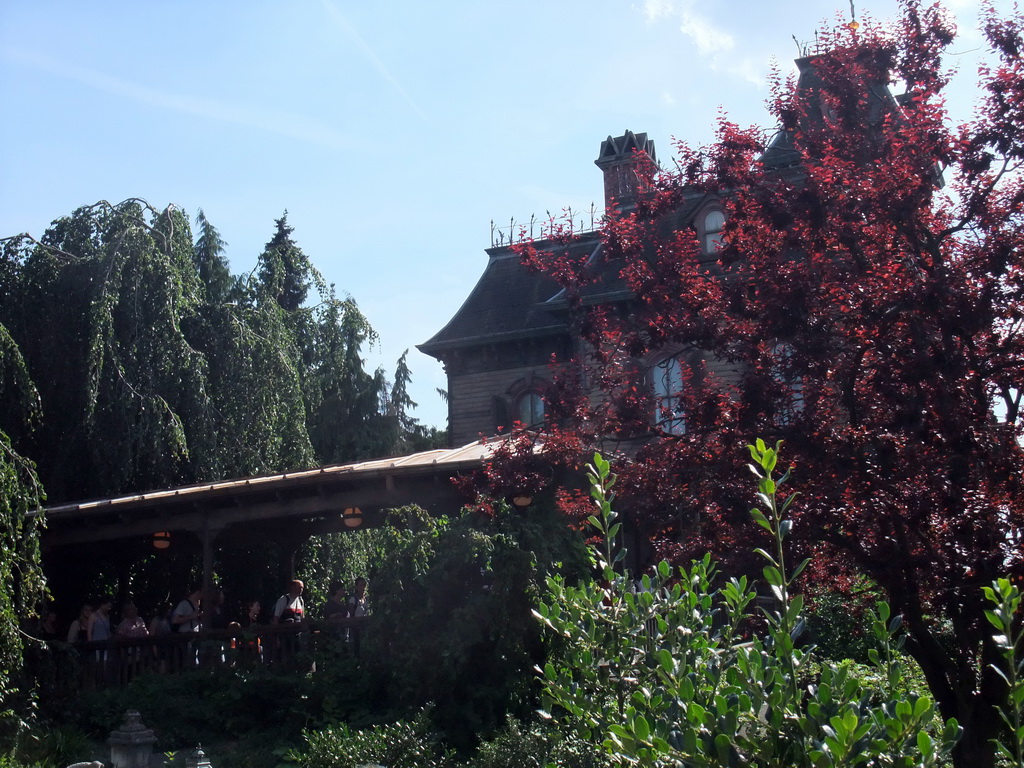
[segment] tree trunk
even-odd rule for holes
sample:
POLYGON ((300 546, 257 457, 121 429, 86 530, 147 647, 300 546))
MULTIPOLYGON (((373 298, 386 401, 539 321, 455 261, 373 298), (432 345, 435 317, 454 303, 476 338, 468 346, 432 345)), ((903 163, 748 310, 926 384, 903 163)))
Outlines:
POLYGON ((1006 702, 1006 684, 991 667, 999 662, 999 655, 990 637, 982 641, 980 681, 976 691, 969 680, 960 680, 961 695, 956 698, 958 711, 950 713, 942 712, 944 718, 955 717, 965 730, 953 753, 954 768, 992 768, 996 762, 995 746, 992 740, 999 736, 1004 727, 996 710, 1006 702))
POLYGON ((920 613, 910 605, 904 605, 904 614, 907 621, 907 650, 920 665, 943 721, 954 717, 963 730, 962 735, 953 752, 953 764, 955 768, 993 768, 995 764, 995 749, 992 740, 998 736, 1002 725, 996 710, 1005 700, 1005 684, 990 666, 1000 660, 991 639, 985 638, 980 649, 981 671, 975 672, 973 656, 968 650, 970 645, 968 638, 956 638, 959 651, 954 658, 924 623, 920 613), (980 679, 975 687, 975 675, 980 679))

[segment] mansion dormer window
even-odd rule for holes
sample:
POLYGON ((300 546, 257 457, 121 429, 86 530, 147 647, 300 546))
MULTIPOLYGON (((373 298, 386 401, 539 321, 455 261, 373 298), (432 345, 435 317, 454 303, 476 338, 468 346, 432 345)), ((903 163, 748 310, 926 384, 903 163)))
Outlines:
POLYGON ((669 434, 678 435, 686 434, 686 427, 683 398, 686 384, 686 364, 681 355, 664 358, 652 367, 651 372, 655 405, 654 422, 658 429, 669 434))
POLYGON ((725 224, 725 215, 721 210, 716 208, 708 211, 703 218, 700 229, 702 248, 705 254, 713 254, 722 247, 724 241, 722 232, 725 224))

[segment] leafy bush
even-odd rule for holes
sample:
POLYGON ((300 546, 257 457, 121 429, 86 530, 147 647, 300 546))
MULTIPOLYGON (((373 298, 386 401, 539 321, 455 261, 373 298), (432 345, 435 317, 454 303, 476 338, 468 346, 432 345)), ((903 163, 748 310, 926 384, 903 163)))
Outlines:
POLYGON ((225 669, 213 671, 199 670, 175 676, 150 675, 140 676, 123 689, 110 689, 83 693, 70 715, 76 724, 96 739, 105 739, 113 729, 119 727, 126 709, 133 708, 140 712, 143 722, 156 731, 158 748, 166 750, 186 748, 224 738, 256 738, 298 743, 303 728, 318 720, 322 711, 323 689, 311 676, 289 670, 279 671, 256 669, 225 669))
POLYGON ((984 613, 997 632, 994 638, 1003 662, 992 666, 1007 685, 1007 700, 998 713, 1005 728, 1003 738, 996 741, 998 756, 1016 766, 1024 766, 1024 625, 1019 614, 1023 601, 1020 588, 1006 579, 998 579, 989 587, 984 588, 985 596, 993 607, 984 613))
POLYGON ((329 583, 339 579, 352 592, 356 578, 370 576, 376 565, 384 559, 387 547, 393 539, 387 530, 380 528, 368 528, 314 536, 298 550, 297 577, 303 580, 306 586, 305 595, 307 606, 313 606, 315 611, 329 599, 327 591, 329 583))
POLYGON ((865 620, 867 610, 879 599, 878 590, 865 588, 866 592, 853 599, 850 594, 828 590, 824 591, 818 590, 808 597, 805 614, 808 629, 815 646, 818 656, 836 661, 851 660, 863 664, 869 661, 868 652, 874 645, 874 638, 865 620))
POLYGON ((419 768, 423 766, 455 766, 450 754, 442 748, 432 732, 426 714, 421 714, 412 722, 402 721, 355 731, 346 725, 306 733, 306 747, 302 753, 293 751, 286 756, 287 760, 298 764, 303 768, 355 768, 369 764, 380 764, 392 768, 419 768))
POLYGON ((535 722, 523 723, 510 717, 505 726, 492 740, 483 742, 475 753, 464 761, 442 747, 431 727, 428 712, 423 712, 414 720, 397 722, 357 731, 345 725, 320 731, 310 731, 305 734, 306 744, 302 751, 291 751, 286 759, 304 768, 351 768, 367 764, 379 764, 394 768, 433 766, 445 768, 543 768, 552 764, 564 768, 607 768, 611 765, 606 755, 593 744, 561 731, 550 724, 535 722))
MULTIPOLYGON (((85 761, 94 757, 95 746, 83 731, 76 727, 67 725, 59 726, 52 725, 48 727, 34 727, 22 741, 12 765, 32 766, 32 768, 62 768, 70 764, 85 761)), ((5 765, 0 761, 0 768, 5 765)))
POLYGON ((557 569, 575 575, 587 564, 582 540, 550 506, 537 505, 525 511, 499 504, 492 517, 469 512, 454 520, 436 520, 415 509, 401 510, 391 522, 394 543, 386 548, 387 557, 371 579, 373 622, 367 629, 363 656, 373 676, 371 697, 396 703, 396 714, 402 717, 430 704, 430 718, 445 740, 467 754, 480 739, 501 729, 508 713, 526 717, 536 705, 539 691, 533 669, 543 658, 540 629, 531 616, 545 576, 557 569))
POLYGON ((594 553, 604 581, 573 588, 556 576, 548 579, 548 596, 538 609, 538 615, 553 634, 567 642, 562 658, 549 661, 544 668, 544 698, 550 714, 606 748, 616 761, 645 765, 826 767, 842 765, 935 766, 948 757, 961 729, 951 720, 931 735, 936 708, 928 696, 907 692, 898 655, 900 621, 882 603, 870 622, 878 650, 871 655, 881 678, 880 690, 870 690, 848 665, 821 664, 814 678, 810 678, 812 655, 797 643, 805 628, 802 597, 792 594, 792 583, 807 564, 788 567, 784 541, 792 525, 785 515, 795 496, 779 501, 776 494, 790 475, 773 476, 778 452, 760 441, 750 449, 758 485, 758 498, 765 510, 751 510, 752 518, 771 535, 772 551, 758 550, 768 563, 763 570, 773 607, 763 611, 767 629, 746 640, 742 634, 750 626, 755 595, 745 578, 722 581, 708 555, 687 569, 674 570, 665 562, 637 585, 628 572, 617 572, 613 565, 623 562, 624 552, 613 545, 620 529, 609 495, 614 482, 607 462, 596 455, 590 473, 596 513, 589 519, 602 538, 594 553))
POLYGON ((611 765, 607 755, 592 743, 558 729, 549 723, 522 722, 510 717, 505 728, 491 740, 481 744, 477 752, 467 763, 467 768, 543 768, 551 764, 563 768, 605 768, 611 765))

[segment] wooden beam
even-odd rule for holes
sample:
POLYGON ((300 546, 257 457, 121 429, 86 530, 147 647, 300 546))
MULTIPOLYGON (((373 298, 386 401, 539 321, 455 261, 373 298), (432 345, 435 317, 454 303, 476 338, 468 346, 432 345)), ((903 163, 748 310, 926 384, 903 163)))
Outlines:
POLYGON ((215 532, 235 525, 285 519, 306 519, 336 514, 346 507, 387 508, 417 504, 436 513, 452 513, 461 506, 461 498, 448 482, 432 476, 420 476, 399 482, 377 479, 373 486, 341 489, 309 488, 313 495, 262 501, 254 504, 227 507, 220 505, 194 503, 175 514, 163 509, 162 514, 150 516, 141 512, 123 519, 121 510, 105 520, 94 517, 88 520, 88 527, 54 521, 43 534, 43 543, 46 548, 148 536, 163 530, 189 531, 201 538, 204 526, 211 525, 215 532))

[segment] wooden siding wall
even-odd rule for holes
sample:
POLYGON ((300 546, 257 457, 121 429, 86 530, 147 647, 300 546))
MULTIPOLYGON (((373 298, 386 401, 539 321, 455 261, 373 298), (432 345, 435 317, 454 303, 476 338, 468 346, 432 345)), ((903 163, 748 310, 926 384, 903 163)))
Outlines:
MULTIPOLYGON (((449 373, 449 394, 451 401, 451 437, 453 445, 463 445, 478 439, 482 435, 489 436, 495 434, 499 415, 496 411, 495 404, 496 399, 504 399, 507 410, 505 414, 509 420, 515 418, 516 393, 510 391, 517 383, 534 379, 550 382, 551 370, 547 365, 528 365, 517 367, 470 373, 449 373)), ((687 356, 693 366, 702 366, 707 380, 698 385, 734 386, 739 382, 740 374, 736 365, 697 352, 687 356)), ((594 398, 601 397, 600 393, 594 392, 594 398)))
POLYGON ((546 366, 523 366, 479 373, 453 374, 449 376, 449 395, 452 404, 451 415, 451 440, 453 445, 464 445, 477 439, 482 435, 489 436, 495 433, 496 424, 495 399, 500 397, 506 400, 509 418, 514 418, 512 411, 515 404, 507 391, 518 382, 534 378, 549 381, 551 373, 546 366))

